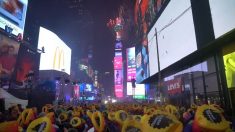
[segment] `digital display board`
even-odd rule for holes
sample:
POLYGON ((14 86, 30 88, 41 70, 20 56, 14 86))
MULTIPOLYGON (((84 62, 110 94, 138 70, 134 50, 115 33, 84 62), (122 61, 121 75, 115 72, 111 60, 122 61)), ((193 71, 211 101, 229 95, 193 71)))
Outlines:
POLYGON ((136 88, 132 88, 132 83, 131 82, 127 82, 127 95, 133 95, 133 93, 136 97, 137 95, 140 96, 138 95, 145 96, 145 84, 136 84, 136 88))
POLYGON ((118 98, 122 98, 123 96, 123 85, 115 85, 115 96, 118 98))
POLYGON ((1 34, 0 35, 0 79, 3 79, 7 80, 11 79, 12 75, 15 70, 16 62, 18 54, 20 44, 15 41, 1 34))
POLYGON ((5 29, 5 26, 7 26, 13 29, 12 32, 12 34, 16 35, 21 34, 23 35, 25 23, 27 8, 28 4, 28 0, 0 0, 0 28, 5 29))
POLYGON ((136 67, 135 56, 135 47, 131 47, 133 48, 128 48, 127 51, 127 68, 135 68, 136 67))
POLYGON ((74 96, 75 98, 79 98, 80 94, 80 86, 78 85, 74 85, 74 96))
POLYGON ((126 50, 127 60, 127 81, 131 81, 131 79, 136 78, 136 68, 135 53, 135 47, 131 47, 133 48, 129 48, 126 50))
POLYGON ((40 63, 40 70, 54 70, 66 72, 68 74, 70 74, 71 60, 71 50, 57 35, 50 31, 42 27, 40 27, 39 38, 38 45, 38 49, 42 49, 43 46, 44 48, 45 53, 43 53, 41 54, 40 63))
POLYGON ((157 19, 155 18, 159 15, 159 11, 162 9, 163 5, 168 1, 166 0, 136 0, 134 12, 134 19, 135 25, 137 30, 136 31, 137 38, 141 41, 143 41, 143 39, 146 39, 147 32, 149 29, 154 23, 153 22, 157 19))
POLYGON ((121 50, 122 49, 122 45, 121 41, 116 41, 115 46, 115 50, 121 50))
POLYGON ((142 45, 137 45, 136 48, 135 52, 136 50, 136 82, 139 83, 143 81, 145 79, 149 77, 149 66, 148 51, 147 47, 142 45))
POLYGON ((115 85, 122 85, 123 83, 123 71, 121 70, 114 70, 114 73, 115 85))
POLYGON ((217 38, 226 33, 235 28, 235 7, 234 9, 235 1, 233 0, 209 0, 211 12, 211 17, 212 17, 214 33, 216 38, 217 38))
POLYGON ((122 69, 122 57, 120 56, 116 57, 114 57, 114 69, 122 69))
POLYGON ((158 68, 159 64, 157 62, 157 57, 152 57, 156 55, 156 50, 157 50, 155 45, 158 44, 159 57, 160 65, 160 70, 162 70, 185 57, 193 52, 197 50, 197 46, 194 26, 192 14, 191 4, 189 0, 171 0, 158 19, 153 27, 148 34, 148 40, 151 45, 150 50, 151 56, 149 61, 151 62, 150 66, 151 72, 150 70, 151 75, 152 75, 158 72, 158 68), (156 28, 157 32, 157 43, 156 41, 155 30, 156 28), (184 26, 187 25, 187 28, 184 26))
POLYGON ((223 49, 223 55, 224 53, 223 59, 225 68, 225 72, 227 84, 228 89, 229 88, 235 88, 235 43, 232 44, 228 46, 223 49))

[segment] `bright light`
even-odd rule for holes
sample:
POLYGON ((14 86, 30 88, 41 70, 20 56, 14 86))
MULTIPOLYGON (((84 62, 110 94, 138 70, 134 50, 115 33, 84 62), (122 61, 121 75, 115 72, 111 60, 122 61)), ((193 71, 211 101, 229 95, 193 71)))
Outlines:
POLYGON ((109 102, 106 100, 105 99, 104 104, 107 104, 109 102))
POLYGON ((112 103, 114 103, 118 101, 114 99, 113 100, 112 98, 112 103))

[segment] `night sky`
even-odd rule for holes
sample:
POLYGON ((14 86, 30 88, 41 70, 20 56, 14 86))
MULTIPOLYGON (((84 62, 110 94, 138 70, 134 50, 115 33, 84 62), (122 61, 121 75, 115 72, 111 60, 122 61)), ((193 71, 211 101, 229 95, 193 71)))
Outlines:
MULTIPOLYGON (((53 32, 59 36, 72 50, 72 60, 71 64, 72 70, 78 68, 77 63, 79 59, 87 57, 88 51, 88 47, 92 47, 93 51, 93 60, 91 63, 94 69, 98 70, 102 75, 106 76, 101 78, 106 81, 103 81, 104 88, 106 88, 106 93, 110 95, 113 87, 113 65, 112 61, 114 56, 114 47, 115 37, 113 33, 106 25, 106 24, 110 18, 113 19, 118 16, 118 8, 121 4, 121 0, 34 0, 30 0, 26 20, 25 33, 24 37, 28 38, 32 45, 37 45, 37 39, 39 28, 39 26, 45 27, 53 32), (110 72, 110 75, 105 75, 104 72, 110 72)), ((83 75, 77 75, 80 76, 85 76, 83 75)))
MULTIPOLYGON (((58 35, 68 46, 72 48, 72 56, 76 58, 81 58, 87 56, 87 50, 90 45, 93 49, 93 62, 94 68, 101 72, 112 71, 113 67, 112 61, 114 52, 114 41, 115 39, 111 31, 107 28, 106 24, 110 18, 115 18, 118 13, 118 7, 120 6, 121 0, 48 0, 34 0, 29 2, 29 6, 26 21, 25 34, 32 39, 37 36, 37 29, 34 27, 42 26, 50 30, 58 35), (80 1, 80 3, 76 3, 76 1, 80 1)), ((37 41, 32 42, 36 43, 37 41)))

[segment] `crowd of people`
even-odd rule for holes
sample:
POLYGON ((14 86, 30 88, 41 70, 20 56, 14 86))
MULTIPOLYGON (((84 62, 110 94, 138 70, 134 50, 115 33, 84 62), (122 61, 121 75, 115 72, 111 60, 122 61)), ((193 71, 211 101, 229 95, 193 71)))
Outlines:
POLYGON ((168 104, 164 105, 132 103, 115 103, 105 104, 98 103, 94 104, 65 105, 57 105, 47 104, 40 110, 34 107, 30 108, 22 109, 21 105, 15 105, 9 108, 8 112, 0 114, 0 132, 10 132, 25 131, 29 132, 33 131, 44 132, 88 132, 92 131, 101 132, 158 132, 156 131, 165 132, 230 132, 234 131, 232 121, 227 118, 222 108, 217 105, 209 105, 205 104, 200 106, 194 105, 187 109, 183 107, 179 108, 173 105, 168 104))

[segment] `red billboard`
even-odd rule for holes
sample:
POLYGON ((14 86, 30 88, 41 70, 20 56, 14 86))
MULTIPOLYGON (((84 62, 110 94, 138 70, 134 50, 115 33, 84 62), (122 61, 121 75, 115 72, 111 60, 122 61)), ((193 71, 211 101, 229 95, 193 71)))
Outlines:
POLYGON ((114 57, 114 69, 122 69, 122 57, 120 56, 116 57, 114 57))
POLYGON ((115 85, 115 96, 118 98, 122 98, 123 96, 123 85, 115 85))
POLYGON ((168 91, 168 94, 174 95, 173 94, 181 93, 182 91, 182 82, 181 78, 176 78, 176 79, 168 81, 165 83, 167 87, 168 91))

